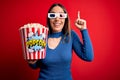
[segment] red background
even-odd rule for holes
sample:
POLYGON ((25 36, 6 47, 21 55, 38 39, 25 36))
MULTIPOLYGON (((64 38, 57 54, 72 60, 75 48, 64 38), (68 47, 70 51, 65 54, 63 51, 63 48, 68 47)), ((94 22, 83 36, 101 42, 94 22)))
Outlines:
POLYGON ((8 79, 15 80, 37 80, 39 69, 35 70, 31 69, 23 58, 22 51, 21 41, 19 31, 18 29, 23 25, 30 22, 38 22, 44 25, 46 25, 46 20, 47 12, 50 6, 55 2, 57 2, 63 4, 66 8, 69 14, 71 21, 71 27, 81 36, 80 32, 78 31, 74 25, 74 22, 77 16, 77 11, 80 10, 81 14, 81 18, 87 19, 87 23, 89 32, 92 42, 94 50, 94 53, 95 57, 93 62, 86 62, 79 59, 74 53, 73 57, 72 66, 72 71, 73 79, 76 80, 120 80, 120 62, 119 64, 120 58, 120 50, 119 52, 120 46, 120 38, 119 34, 120 20, 120 4, 119 0, 67 0, 0 0, 0 45, 1 43, 0 50, 0 80, 10 80, 8 79))

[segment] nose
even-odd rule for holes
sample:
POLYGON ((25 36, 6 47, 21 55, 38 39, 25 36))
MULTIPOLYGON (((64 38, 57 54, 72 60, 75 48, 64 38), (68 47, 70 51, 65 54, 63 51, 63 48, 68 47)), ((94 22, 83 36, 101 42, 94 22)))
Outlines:
POLYGON ((55 20, 59 20, 59 17, 56 17, 55 20))

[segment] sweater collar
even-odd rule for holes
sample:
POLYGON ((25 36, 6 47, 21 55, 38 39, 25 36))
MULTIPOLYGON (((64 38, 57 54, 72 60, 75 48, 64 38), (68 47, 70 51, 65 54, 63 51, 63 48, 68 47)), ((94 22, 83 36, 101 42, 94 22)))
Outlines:
POLYGON ((49 37, 52 38, 58 38, 62 36, 63 34, 62 30, 61 32, 56 32, 49 34, 49 37))

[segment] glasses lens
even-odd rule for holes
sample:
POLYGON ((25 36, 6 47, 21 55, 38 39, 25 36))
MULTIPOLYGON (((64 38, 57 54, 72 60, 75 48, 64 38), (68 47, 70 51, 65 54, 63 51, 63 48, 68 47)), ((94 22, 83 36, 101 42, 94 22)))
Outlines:
POLYGON ((55 18, 56 17, 55 13, 48 13, 48 18, 55 18))
POLYGON ((62 14, 60 14, 61 19, 63 17, 65 16, 62 14))
POLYGON ((64 13, 62 13, 58 15, 60 16, 58 17, 62 18, 66 18, 68 16, 64 13))
POLYGON ((55 17, 55 14, 50 14, 50 17, 53 18, 55 17))

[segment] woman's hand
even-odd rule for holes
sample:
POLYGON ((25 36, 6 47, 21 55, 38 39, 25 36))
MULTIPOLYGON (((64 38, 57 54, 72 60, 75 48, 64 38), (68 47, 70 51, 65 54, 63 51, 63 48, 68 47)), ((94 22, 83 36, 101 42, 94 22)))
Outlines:
POLYGON ((75 22, 76 27, 80 29, 81 30, 87 29, 86 24, 86 20, 80 19, 80 11, 78 11, 78 17, 76 21, 75 22))
POLYGON ((38 61, 36 60, 28 60, 26 61, 30 64, 34 64, 38 61))

